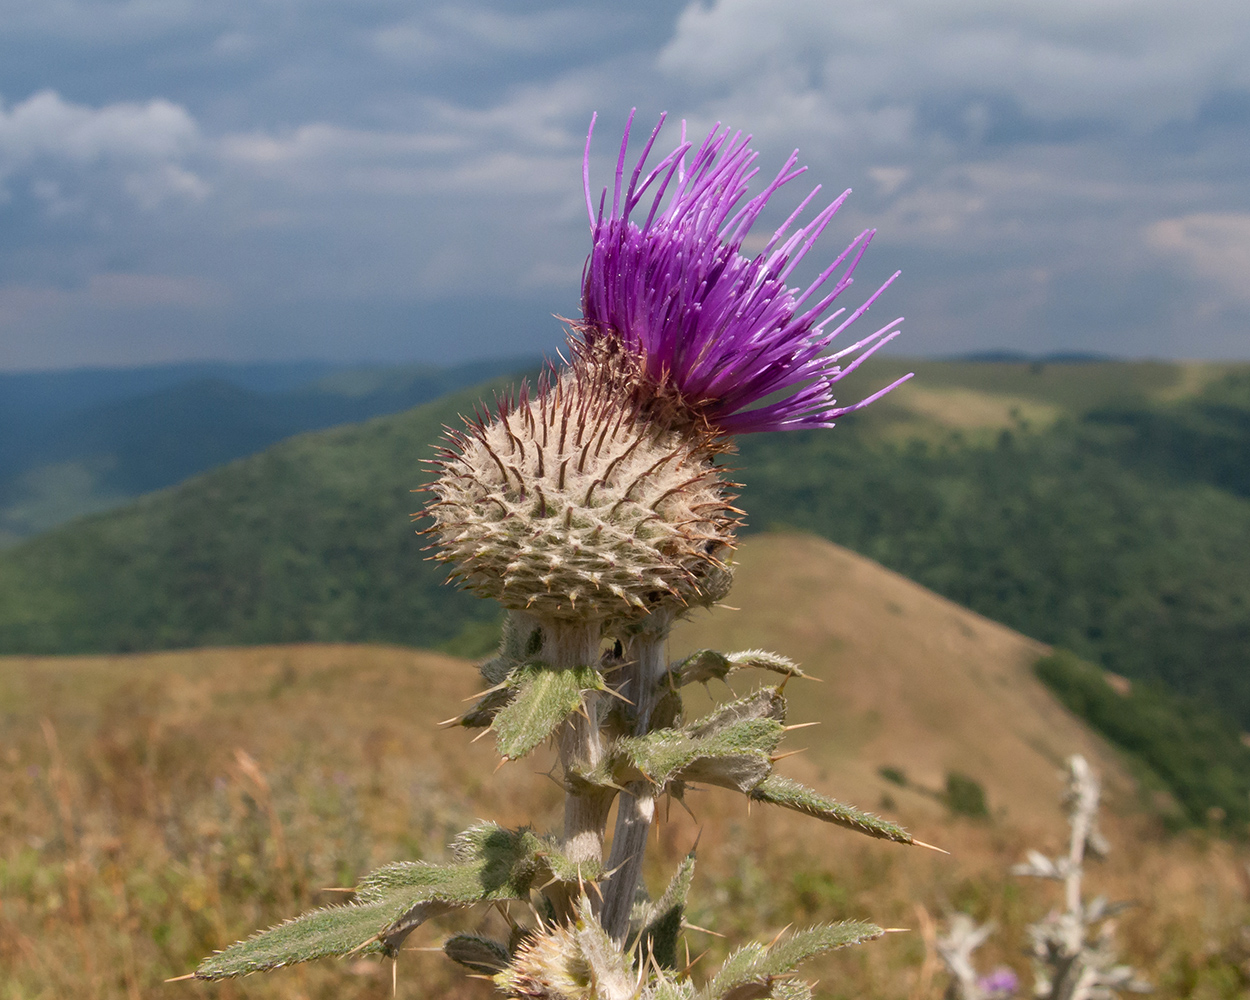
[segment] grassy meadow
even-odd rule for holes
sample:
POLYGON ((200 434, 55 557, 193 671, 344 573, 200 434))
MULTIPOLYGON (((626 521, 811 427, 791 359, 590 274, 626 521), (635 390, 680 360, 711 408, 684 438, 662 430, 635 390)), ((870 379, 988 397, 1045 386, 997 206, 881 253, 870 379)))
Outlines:
MULTIPOLYGON (((546 775, 552 759, 542 753, 499 769, 489 740, 435 726, 481 685, 467 661, 397 646, 306 644, 96 656, 0 657, 0 998, 379 998, 391 995, 391 965, 370 960, 318 963, 220 984, 162 981, 186 973, 215 948, 306 908, 338 902, 360 874, 389 860, 440 857, 452 835, 478 818, 549 827, 558 818, 562 793, 546 775)), ((1156 997, 1235 998, 1250 989, 1250 884, 1247 847, 1195 830, 1169 835, 1161 819, 1169 804, 1138 784, 1132 766, 1051 697, 1031 669, 1047 649, 854 554, 808 535, 761 535, 745 541, 731 609, 698 615, 673 638, 672 655, 710 644, 725 650, 761 645, 792 656, 824 683, 791 682, 791 722, 822 721, 803 733, 809 751, 782 764, 783 770, 829 794, 899 819, 919 838, 949 850, 949 855, 875 841, 719 792, 692 794, 659 824, 646 880, 655 889, 697 840, 699 861, 689 921, 726 937, 688 930, 691 959, 710 970, 732 945, 773 935, 787 924, 855 917, 907 929, 807 968, 826 997, 937 998, 946 986, 925 943, 930 921, 953 907, 999 923, 981 956, 983 969, 1005 962, 1028 980, 1022 928, 1057 900, 1058 887, 1006 875, 1028 847, 1059 851, 1066 831, 1058 806, 1062 758, 1082 751, 1105 777, 1104 827, 1114 851, 1087 876, 1088 893, 1135 900, 1117 930, 1126 957, 1156 984, 1156 997), (951 771, 969 776, 984 788, 990 816, 979 820, 953 815, 938 794, 951 771), (884 768, 906 776, 905 787, 881 776, 884 768)), ((396 968, 399 997, 488 997, 492 988, 429 951, 447 929, 501 919, 475 911, 414 933, 396 968)), ((687 713, 704 708, 697 691, 687 713)), ((741 694, 756 681, 734 681, 741 694)))

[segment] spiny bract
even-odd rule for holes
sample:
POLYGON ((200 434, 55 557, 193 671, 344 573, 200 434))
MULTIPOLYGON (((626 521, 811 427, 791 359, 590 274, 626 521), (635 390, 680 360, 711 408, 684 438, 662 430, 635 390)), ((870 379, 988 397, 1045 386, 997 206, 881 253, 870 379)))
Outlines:
POLYGON ((628 359, 579 356, 570 367, 545 378, 531 397, 524 385, 518 397, 501 402, 493 419, 469 422, 464 431, 453 432, 437 463, 442 475, 430 486, 437 499, 429 508, 440 559, 449 563, 468 589, 544 619, 621 621, 640 617, 660 608, 711 604, 727 593, 731 576, 723 560, 733 548, 738 516, 714 458, 728 447, 709 431, 697 430, 675 411, 673 420, 655 419, 662 402, 628 368, 628 359))

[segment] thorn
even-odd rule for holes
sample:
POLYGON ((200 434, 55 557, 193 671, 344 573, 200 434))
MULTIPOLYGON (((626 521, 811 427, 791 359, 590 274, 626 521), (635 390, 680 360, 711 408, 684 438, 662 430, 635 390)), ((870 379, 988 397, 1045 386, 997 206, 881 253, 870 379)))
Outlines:
POLYGON ((913 846, 917 846, 935 851, 949 856, 952 853, 939 847, 914 839, 910 842, 913 846))
POLYGON ((709 949, 701 953, 692 960, 690 961, 687 953, 687 964, 680 974, 682 976, 687 976, 694 965, 707 955, 709 949))
POLYGON ((912 930, 909 928, 884 928, 882 933, 900 933, 909 932, 912 930))
POLYGON ((456 716, 436 723, 437 727, 444 728, 459 723, 463 718, 463 716, 456 716))
POLYGON ((323 887, 318 891, 325 892, 352 893, 357 892, 357 889, 353 887, 323 887))
POLYGON ((412 952, 437 952, 441 953, 445 950, 441 947, 419 946, 412 946, 410 947, 406 947, 400 950, 412 952))
POLYGON ((726 938, 726 935, 688 922, 683 922, 682 927, 685 929, 695 930, 701 932, 720 938, 726 938))
POLYGON ((379 933, 369 938, 362 942, 354 948, 344 954, 345 958, 358 953, 369 945, 383 940, 383 934, 379 933))
POLYGON ((610 687, 605 687, 603 690, 608 694, 619 699, 632 706, 634 706, 635 702, 610 687))
POLYGON ((507 687, 507 682, 506 680, 491 687, 462 699, 463 702, 473 701, 507 687))
POLYGON ((192 972, 181 976, 166 979, 164 982, 169 983, 184 981, 196 978, 196 973, 192 972))
POLYGON ((820 721, 810 722, 783 726, 783 731, 787 732, 820 725, 820 721))
POLYGON ((397 996, 397 958, 392 960, 392 995, 393 997, 397 996))
POLYGON ((483 738, 487 735, 493 731, 489 728, 486 728, 479 734, 471 740, 471 744, 477 742, 483 738))
POLYGON ((784 753, 773 755, 770 756, 770 761, 774 763, 792 756, 805 752, 808 748, 805 747, 784 753))
POLYGON ((473 978, 483 980, 488 982, 495 983, 494 977, 483 974, 470 973, 465 976, 467 978, 473 978))
POLYGON ((514 932, 520 926, 515 919, 511 917, 506 901, 496 901, 494 906, 507 922, 514 932))
POLYGON ((781 938, 793 925, 793 922, 783 927, 769 943, 766 947, 766 951, 774 947, 781 938))
POLYGON ((500 761, 492 773, 497 773, 505 764, 509 762, 510 758, 504 756, 500 761))

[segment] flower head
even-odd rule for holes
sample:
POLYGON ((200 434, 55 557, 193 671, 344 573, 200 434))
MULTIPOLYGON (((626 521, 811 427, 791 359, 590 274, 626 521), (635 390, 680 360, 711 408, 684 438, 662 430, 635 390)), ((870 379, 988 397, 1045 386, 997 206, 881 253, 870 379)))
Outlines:
POLYGON ((662 115, 626 185, 625 172, 629 125, 622 140, 609 207, 605 188, 596 212, 589 183, 590 131, 584 159, 584 179, 593 245, 584 270, 580 332, 588 345, 611 340, 635 357, 649 381, 676 390, 683 402, 722 434, 831 426, 836 417, 867 405, 905 379, 851 406, 837 407, 833 385, 897 334, 898 319, 841 351, 826 353, 833 340, 876 301, 897 273, 850 315, 828 309, 847 286, 875 231, 866 229, 806 290, 788 287, 787 280, 830 222, 849 190, 792 233, 790 228, 821 188, 814 189, 754 258, 742 253, 745 238, 772 194, 802 173, 794 153, 764 191, 744 202, 758 155, 749 148, 750 137, 716 127, 696 150, 683 131, 680 144, 643 177, 643 170, 665 119, 662 115))

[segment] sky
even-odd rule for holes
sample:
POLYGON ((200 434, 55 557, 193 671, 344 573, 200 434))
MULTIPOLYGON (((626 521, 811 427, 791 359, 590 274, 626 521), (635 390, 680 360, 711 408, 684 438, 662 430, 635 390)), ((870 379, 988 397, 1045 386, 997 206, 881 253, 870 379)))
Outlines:
POLYGON ((903 275, 873 307, 874 326, 906 316, 896 353, 939 356, 1001 350, 1169 358, 1250 359, 1250 4, 1236 0, 748 0, 528 2, 524 0, 213 0, 0 0, 0 370, 132 365, 192 360, 454 361, 555 349, 564 338, 558 316, 577 316, 581 270, 589 245, 581 159, 591 112, 599 113, 591 159, 592 187, 608 185, 625 120, 636 106, 638 140, 668 111, 657 150, 676 146, 682 119, 695 137, 719 123, 753 135, 763 184, 796 148, 809 171, 773 197, 777 224, 819 183, 814 209, 850 187, 854 191, 794 280, 809 278, 867 226, 879 231, 842 303, 853 308, 897 268, 903 275))

